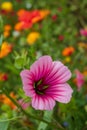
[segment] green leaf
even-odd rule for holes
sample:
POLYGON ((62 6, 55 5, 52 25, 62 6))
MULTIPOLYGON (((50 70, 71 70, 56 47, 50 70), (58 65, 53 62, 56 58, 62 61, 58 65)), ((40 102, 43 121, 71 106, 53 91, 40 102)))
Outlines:
MULTIPOLYGON (((3 20, 1 14, 0 16, 0 29, 2 29, 3 27, 3 20)), ((2 30, 0 30, 0 31, 1 31, 2 30)))
POLYGON ((24 59, 20 57, 16 59, 15 62, 15 66, 17 69, 21 69, 24 65, 24 59))
POLYGON ((5 121, 7 122, 0 122, 0 130, 7 130, 9 125, 9 121, 5 121))
MULTIPOLYGON (((52 117, 51 119, 53 112, 54 111, 45 111, 44 113, 44 117, 43 118, 48 121, 51 122, 52 117)), ((40 123, 37 130, 46 130, 47 124, 42 122, 40 122, 40 123)))
POLYGON ((3 35, 1 35, 0 38, 0 46, 2 44, 3 40, 3 35))

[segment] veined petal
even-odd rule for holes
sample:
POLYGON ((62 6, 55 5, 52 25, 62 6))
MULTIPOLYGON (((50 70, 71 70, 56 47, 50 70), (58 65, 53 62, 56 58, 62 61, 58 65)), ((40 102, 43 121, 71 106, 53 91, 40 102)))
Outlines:
POLYGON ((23 87, 23 89, 26 95, 30 97, 33 97, 35 94, 35 90, 34 89, 30 89, 23 87))
POLYGON ((37 109, 42 110, 52 110, 55 105, 55 100, 51 97, 47 96, 35 95, 32 100, 32 105, 37 111, 37 109))
POLYGON ((46 106, 45 104, 45 110, 52 110, 55 105, 55 100, 50 96, 46 96, 45 98, 45 102, 46 106))
POLYGON ((32 85, 34 85, 33 81, 33 77, 30 71, 28 70, 23 70, 20 74, 20 75, 22 79, 23 85, 23 89, 26 95, 30 97, 32 97, 35 93, 34 86, 32 85))
POLYGON ((32 99, 32 107, 36 109, 37 111, 38 107, 39 99, 37 93, 32 99))
POLYGON ((22 79, 23 85, 32 84, 33 84, 33 77, 32 73, 28 70, 23 70, 20 74, 20 75, 22 79))
POLYGON ((51 96, 55 99, 54 100, 64 103, 68 103, 70 100, 71 99, 73 90, 72 89, 69 85, 70 84, 64 83, 66 84, 61 84, 54 86, 49 87, 46 91, 45 93, 47 93, 45 94, 50 96, 53 95, 51 96))
POLYGON ((64 83, 68 80, 70 79, 71 75, 71 73, 69 69, 60 62, 53 62, 53 68, 49 75, 48 75, 46 79, 46 83, 50 84, 51 85, 60 83, 64 83))
POLYGON ((53 78, 53 77, 59 70, 63 65, 62 63, 58 61, 59 62, 52 62, 52 69, 48 75, 47 76, 45 80, 45 81, 49 81, 48 80, 53 78))
POLYGON ((25 69, 22 71, 21 70, 20 76, 23 77, 27 76, 28 78, 30 76, 29 73, 30 75, 29 70, 25 69))
POLYGON ((35 82, 36 81, 40 79, 46 75, 48 74, 51 69, 52 64, 52 60, 50 56, 43 56, 40 58, 33 64, 32 65, 30 68, 30 70, 33 74, 35 78, 35 82))

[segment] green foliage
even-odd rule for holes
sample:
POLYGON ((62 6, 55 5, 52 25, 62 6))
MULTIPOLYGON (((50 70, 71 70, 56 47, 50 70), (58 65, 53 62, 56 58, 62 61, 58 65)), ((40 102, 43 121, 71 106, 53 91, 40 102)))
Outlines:
POLYGON ((7 47, 4 49, 2 49, 3 42, 8 42, 9 45, 12 45, 12 49, 11 52, 2 58, 0 58, 0 130, 60 130, 62 126, 66 130, 87 130, 87 37, 80 35, 80 29, 86 29, 87 25, 87 0, 73 0, 69 1, 65 0, 53 0, 55 1, 49 0, 0 0, 0 57, 3 52, 8 51, 7 47), (72 77, 69 81, 69 83, 74 90, 72 100, 67 104, 57 103, 53 111, 42 111, 34 110, 31 105, 31 98, 26 96, 23 90, 23 86, 21 81, 20 74, 21 70, 25 69, 29 69, 35 60, 42 55, 50 55, 55 61, 59 60, 69 67, 72 73, 72 77), (24 9, 28 11, 46 9, 50 10, 50 14, 42 20, 36 23, 30 28, 19 31, 15 31, 15 25, 19 22, 18 19, 17 13, 20 9, 24 9), (11 108, 11 104, 8 99, 9 97, 4 100, 2 95, 7 94, 3 91, 6 91, 8 95, 12 92, 17 96, 13 98, 17 104, 19 99, 24 99, 25 102, 29 102, 30 106, 25 110, 20 107, 16 108, 15 110, 11 108), (80 70, 82 73, 86 73, 84 77, 85 82, 80 91, 77 90, 77 86, 74 81, 76 77, 75 70, 76 69, 80 70), (32 32, 40 32, 40 38, 31 45, 27 43, 27 36, 32 32), (13 8, 12 12, 8 13, 1 9, 2 3, 7 1, 12 3, 13 8), (62 53, 65 48, 71 46, 76 50, 71 55, 65 56, 62 53), (5 25, 10 25, 12 30, 8 31, 10 36, 5 37, 4 35, 5 29, 5 25), (6 72, 7 80, 5 76, 3 81, 2 79, 1 74, 6 72), (33 117, 29 115, 35 115, 33 117), (47 121, 47 123, 43 121, 47 121), (1 121, 6 120, 8 121, 1 121))
POLYGON ((7 130, 9 125, 9 121, 5 122, 0 122, 0 130, 7 130))
MULTIPOLYGON (((43 119, 45 119, 50 122, 51 122, 53 111, 48 111, 50 112, 46 111, 44 113, 43 119)), ((40 123, 37 130, 46 130, 46 129, 48 125, 46 123, 40 122, 40 123)))

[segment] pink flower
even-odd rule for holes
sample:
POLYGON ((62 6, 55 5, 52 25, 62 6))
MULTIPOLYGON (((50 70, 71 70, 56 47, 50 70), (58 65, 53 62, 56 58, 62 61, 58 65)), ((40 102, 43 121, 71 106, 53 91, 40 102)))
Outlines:
POLYGON ((23 100, 24 99, 19 99, 18 102, 21 106, 24 110, 25 109, 29 107, 30 103, 28 101, 28 103, 23 100))
POLYGON ((49 56, 41 56, 35 63, 34 62, 30 68, 30 70, 24 70, 20 73, 22 80, 23 84, 23 88, 27 96, 32 97, 32 107, 36 108, 34 109, 45 110, 52 110, 55 105, 55 101, 56 101, 64 103, 68 103, 70 101, 72 94, 73 90, 72 89, 66 81, 70 79, 71 75, 71 74, 70 70, 59 61, 52 61, 51 57, 49 56))
POLYGON ((78 88, 78 90, 79 92, 81 88, 84 83, 84 77, 82 73, 77 69, 75 70, 76 76, 76 84, 78 88))
POLYGON ((87 29, 81 29, 80 32, 81 35, 83 36, 87 36, 87 29))

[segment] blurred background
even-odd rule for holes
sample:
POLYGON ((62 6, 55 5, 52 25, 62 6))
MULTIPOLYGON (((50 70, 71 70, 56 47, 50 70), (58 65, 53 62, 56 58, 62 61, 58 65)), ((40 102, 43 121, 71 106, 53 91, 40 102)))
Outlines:
POLYGON ((17 106, 16 102, 21 105, 21 107, 29 113, 38 116, 43 117, 44 112, 40 111, 36 111, 31 107, 30 103, 30 99, 26 97, 23 91, 22 86, 20 75, 20 71, 25 68, 28 69, 32 63, 42 55, 49 55, 55 60, 59 60, 67 66, 68 66, 72 73, 72 78, 68 81, 74 91, 72 99, 69 104, 65 104, 57 103, 52 113, 48 112, 45 115, 46 115, 45 119, 52 121, 54 124, 59 122, 65 130, 87 130, 87 51, 87 2, 86 0, 80 1, 82 0, 73 0, 69 1, 61 0, 53 0, 55 1, 49 0, 0 0, 0 130, 55 130, 59 130, 52 127, 33 118, 28 118, 17 106), (26 108, 23 108, 23 103, 27 103, 26 108), (11 99, 16 99, 14 100, 11 99))

